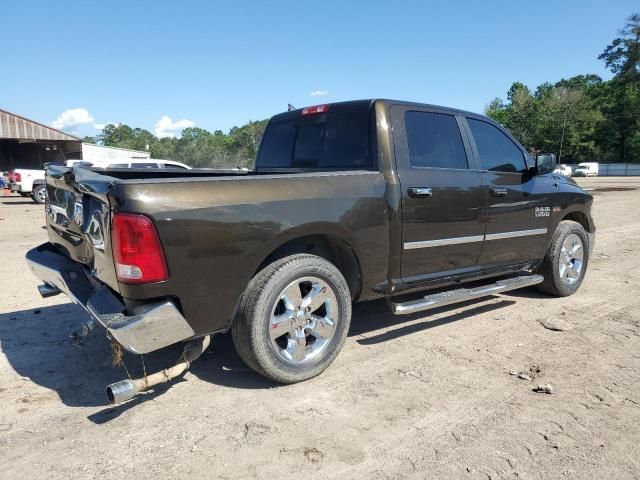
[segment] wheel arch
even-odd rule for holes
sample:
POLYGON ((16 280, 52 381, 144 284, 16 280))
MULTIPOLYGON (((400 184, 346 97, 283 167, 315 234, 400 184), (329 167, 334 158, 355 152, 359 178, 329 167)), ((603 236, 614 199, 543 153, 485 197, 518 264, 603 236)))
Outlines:
POLYGON ((362 288, 362 274, 361 263, 352 239, 349 239, 347 234, 339 229, 333 228, 328 225, 316 225, 312 228, 294 229, 286 232, 278 237, 277 241, 272 244, 255 270, 253 275, 275 261, 286 256, 301 253, 313 254, 325 259, 335 265, 345 278, 349 287, 353 301, 359 296, 362 288))
POLYGON ((587 232, 592 233, 592 227, 589 221, 589 217, 583 212, 579 210, 576 210, 565 213, 560 220, 561 221, 570 220, 568 221, 573 221, 580 224, 587 232))

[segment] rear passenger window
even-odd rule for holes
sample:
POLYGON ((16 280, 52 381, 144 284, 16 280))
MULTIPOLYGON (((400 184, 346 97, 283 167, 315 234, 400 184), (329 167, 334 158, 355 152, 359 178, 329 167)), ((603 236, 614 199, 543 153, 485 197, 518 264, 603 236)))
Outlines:
POLYGON ((458 125, 454 116, 429 112, 409 111, 405 113, 405 126, 410 158, 410 166, 417 167, 468 169, 467 159, 458 125))
POLYGON ((472 134, 475 140, 480 158, 481 169, 490 171, 511 172, 517 173, 525 170, 525 160, 522 152, 511 139, 496 127, 486 122, 474 119, 467 118, 472 134))

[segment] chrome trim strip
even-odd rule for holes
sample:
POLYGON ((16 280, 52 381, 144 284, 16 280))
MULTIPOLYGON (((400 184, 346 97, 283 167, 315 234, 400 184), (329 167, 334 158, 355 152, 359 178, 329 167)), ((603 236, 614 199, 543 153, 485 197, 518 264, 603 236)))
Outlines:
POLYGON ((486 240, 494 240, 507 239, 521 237, 525 236, 544 235, 547 233, 547 228, 541 228, 537 229, 533 229, 498 233, 484 235, 486 240))
POLYGON ((405 250, 424 248, 468 243, 481 242, 484 240, 484 235, 475 235, 477 236, 460 237, 440 239, 427 241, 405 242, 404 247, 405 250))
POLYGON ((486 240, 496 240, 523 237, 524 236, 543 235, 547 234, 547 228, 524 230, 472 236, 447 238, 434 240, 425 241, 405 242, 402 247, 406 250, 443 246, 479 242, 486 240))

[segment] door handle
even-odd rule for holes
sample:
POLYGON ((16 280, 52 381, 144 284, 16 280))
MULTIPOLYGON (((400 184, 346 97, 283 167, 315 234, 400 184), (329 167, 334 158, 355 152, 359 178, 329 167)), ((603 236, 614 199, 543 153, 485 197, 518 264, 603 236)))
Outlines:
POLYGON ((431 197, 432 195, 432 189, 430 188, 418 187, 412 187, 407 190, 407 192, 409 197, 431 197))
POLYGON ((507 196, 508 190, 505 188, 492 187, 491 189, 490 187, 490 195, 494 197, 503 197, 507 196))

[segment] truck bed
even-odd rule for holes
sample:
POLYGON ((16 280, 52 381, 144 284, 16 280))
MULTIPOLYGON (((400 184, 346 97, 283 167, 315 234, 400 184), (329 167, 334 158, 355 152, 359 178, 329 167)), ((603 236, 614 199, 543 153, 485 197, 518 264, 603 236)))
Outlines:
POLYGON ((325 235, 348 239, 349 247, 359 256, 368 256, 367 261, 362 263, 361 291, 368 295, 373 294, 373 286, 384 281, 388 273, 389 235, 386 201, 386 183, 381 172, 368 170, 295 173, 279 173, 212 170, 154 171, 150 169, 92 170, 57 166, 49 168, 47 179, 47 222, 50 242, 66 256, 83 265, 87 272, 119 296, 130 311, 145 302, 170 299, 181 311, 197 335, 227 329, 231 321, 236 304, 251 278, 270 254, 290 240, 302 236, 325 235), (136 285, 117 282, 111 248, 111 216, 114 211, 144 215, 152 220, 160 239, 169 270, 169 280, 160 282, 136 285))

